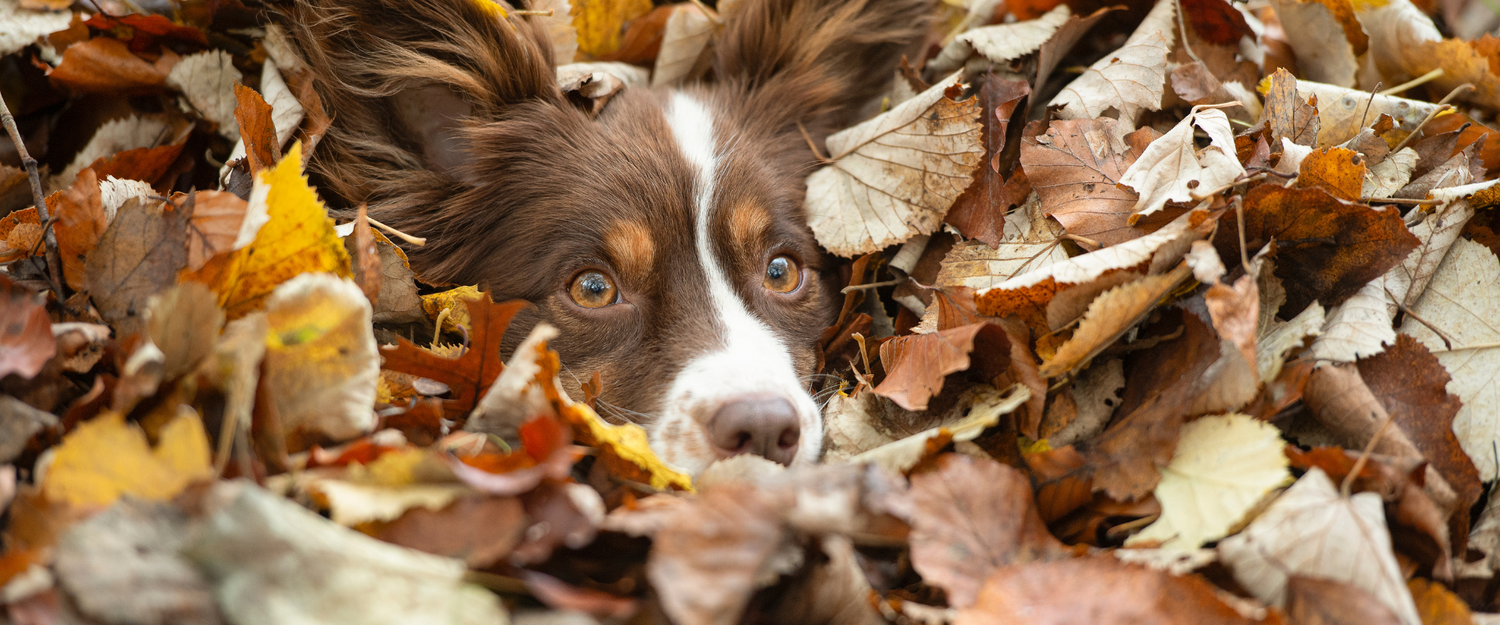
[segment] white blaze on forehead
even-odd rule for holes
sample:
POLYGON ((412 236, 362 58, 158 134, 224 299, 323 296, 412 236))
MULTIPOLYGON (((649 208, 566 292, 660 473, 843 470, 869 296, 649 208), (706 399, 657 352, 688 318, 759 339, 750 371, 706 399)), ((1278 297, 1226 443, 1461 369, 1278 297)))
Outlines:
POLYGON ((822 445, 821 416, 810 396, 798 381, 788 347, 764 322, 752 315, 735 292, 724 269, 714 254, 710 231, 718 167, 711 110, 687 94, 674 92, 666 117, 672 134, 695 173, 694 199, 695 248, 706 278, 714 317, 722 333, 718 347, 687 362, 669 389, 667 404, 658 423, 653 425, 653 434, 673 431, 673 436, 652 436, 652 446, 667 460, 696 474, 714 460, 703 430, 713 409, 726 400, 745 395, 779 395, 791 402, 799 416, 801 435, 796 461, 799 465, 816 460, 822 445), (685 435, 695 437, 690 441, 672 441, 685 435))

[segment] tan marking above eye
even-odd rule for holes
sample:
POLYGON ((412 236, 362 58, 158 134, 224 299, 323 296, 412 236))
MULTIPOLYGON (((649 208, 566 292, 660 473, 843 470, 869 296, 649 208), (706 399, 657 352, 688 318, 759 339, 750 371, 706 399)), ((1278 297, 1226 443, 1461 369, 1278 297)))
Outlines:
POLYGON ((794 291, 800 286, 801 278, 800 266, 790 256, 780 255, 773 258, 767 265, 763 280, 765 288, 778 293, 790 293, 794 291))
POLYGON ((771 225, 771 216, 761 205, 751 202, 739 202, 730 207, 728 217, 728 226, 731 239, 735 247, 742 254, 749 255, 754 254, 753 247, 771 225))
POLYGON ((568 290, 570 298, 579 306, 590 309, 597 309, 607 306, 616 302, 618 298, 618 291, 613 281, 605 274, 596 270, 586 270, 573 278, 568 290))
POLYGON ((621 271, 626 281, 641 279, 650 275, 653 268, 655 252, 655 245, 647 228, 639 222, 628 220, 618 220, 611 224, 604 237, 605 252, 615 268, 621 271))

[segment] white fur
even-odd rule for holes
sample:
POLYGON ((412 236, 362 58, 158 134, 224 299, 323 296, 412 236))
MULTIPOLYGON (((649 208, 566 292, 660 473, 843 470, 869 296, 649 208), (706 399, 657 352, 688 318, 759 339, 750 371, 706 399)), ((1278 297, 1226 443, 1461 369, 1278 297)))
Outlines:
POLYGON ((706 275, 708 288, 721 335, 720 347, 688 362, 670 386, 665 410, 652 428, 652 447, 667 461, 696 475, 718 458, 708 440, 705 427, 714 410, 725 401, 742 395, 779 395, 791 402, 798 414, 801 436, 794 464, 807 464, 816 460, 822 448, 821 414, 803 386, 799 384, 788 348, 767 325, 749 311, 734 290, 720 262, 713 253, 709 235, 718 172, 712 112, 688 94, 675 92, 666 117, 680 150, 697 171, 695 190, 695 239, 698 256, 706 275))

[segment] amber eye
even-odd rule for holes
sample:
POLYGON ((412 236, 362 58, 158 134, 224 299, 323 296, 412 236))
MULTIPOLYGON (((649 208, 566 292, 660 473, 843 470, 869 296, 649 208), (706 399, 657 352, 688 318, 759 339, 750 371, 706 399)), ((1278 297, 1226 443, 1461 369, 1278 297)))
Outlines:
POLYGON ((800 284, 800 270, 795 261, 788 256, 782 255, 772 259, 766 269, 763 284, 769 290, 780 293, 789 293, 796 290, 800 284))
POLYGON ((617 289, 609 277, 598 271, 586 271, 577 275, 573 280, 569 288, 569 294, 573 301, 584 308, 594 309, 601 308, 616 302, 617 296, 617 289))

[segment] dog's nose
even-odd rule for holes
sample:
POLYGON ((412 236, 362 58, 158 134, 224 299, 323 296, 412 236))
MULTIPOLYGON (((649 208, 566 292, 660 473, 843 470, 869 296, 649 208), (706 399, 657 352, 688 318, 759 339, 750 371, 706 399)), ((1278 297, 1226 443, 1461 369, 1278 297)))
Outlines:
POLYGON ((799 420, 793 405, 786 399, 774 396, 748 396, 731 399, 720 406, 709 421, 707 428, 709 438, 718 453, 726 457, 751 452, 783 465, 789 465, 797 452, 800 436, 799 420))

